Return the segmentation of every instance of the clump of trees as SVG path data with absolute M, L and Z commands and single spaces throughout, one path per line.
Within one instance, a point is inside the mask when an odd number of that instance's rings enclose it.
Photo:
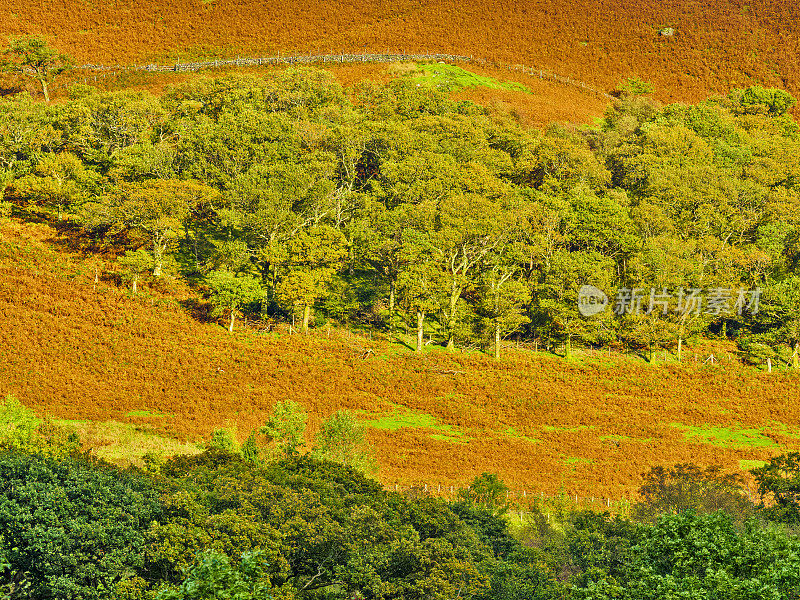
M 642 82 L 630 82 L 598 128 L 575 131 L 553 125 L 544 131 L 524 129 L 469 102 L 453 102 L 437 90 L 399 80 L 383 85 L 363 83 L 348 95 L 327 72 L 299 68 L 259 77 L 244 75 L 193 79 L 156 97 L 144 92 L 101 93 L 87 87 L 73 86 L 70 101 L 53 106 L 38 104 L 23 95 L 0 101 L 0 161 L 6 186 L 3 199 L 24 211 L 70 218 L 101 244 L 114 244 L 125 257 L 120 261 L 132 282 L 178 274 L 209 295 L 230 329 L 240 314 L 254 313 L 294 322 L 305 332 L 319 319 L 408 332 L 421 352 L 427 337 L 447 347 L 478 344 L 500 357 L 504 338 L 536 339 L 545 347 L 617 344 L 642 351 L 650 360 L 663 348 L 677 349 L 700 334 L 736 337 L 752 363 L 770 359 L 799 366 L 795 297 L 798 182 L 799 129 L 787 112 L 794 100 L 786 92 L 753 87 L 693 105 L 660 106 L 642 95 Z M 617 308 L 587 318 L 578 312 L 577 292 L 586 283 L 604 291 Z M 762 291 L 760 305 L 737 293 Z

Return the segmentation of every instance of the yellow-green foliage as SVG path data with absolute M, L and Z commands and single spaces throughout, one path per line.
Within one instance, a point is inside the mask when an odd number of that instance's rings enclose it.
M 21 451 L 31 453 L 41 453 L 51 455 L 63 455 L 77 449 L 78 445 L 77 435 L 71 435 L 50 421 L 39 419 L 33 411 L 25 406 L 10 394 L 0 401 L 0 449 Z

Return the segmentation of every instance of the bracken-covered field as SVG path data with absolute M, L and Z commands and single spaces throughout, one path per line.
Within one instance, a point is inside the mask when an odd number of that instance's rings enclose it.
M 0 398 L 11 393 L 42 415 L 74 420 L 119 421 L 191 441 L 206 439 L 215 428 L 236 425 L 240 438 L 262 424 L 276 400 L 295 399 L 309 411 L 311 436 L 322 418 L 341 408 L 354 410 L 368 425 L 383 483 L 465 484 L 482 471 L 496 472 L 516 490 L 617 498 L 634 493 L 650 466 L 688 462 L 740 470 L 797 446 L 800 435 L 799 379 L 785 372 L 768 374 L 740 365 L 725 347 L 688 350 L 686 362 L 649 365 L 639 358 L 586 353 L 570 364 L 554 354 L 512 348 L 500 363 L 480 353 L 433 351 L 419 357 L 401 344 L 323 329 L 306 336 L 243 329 L 231 336 L 219 325 L 193 319 L 187 307 L 203 312 L 189 300 L 184 306 L 152 289 L 134 298 L 116 284 L 101 259 L 74 255 L 60 248 L 65 242 L 50 227 L 6 222 L 0 228 Z M 717 362 L 701 365 L 712 350 Z
M 567 3 L 551 0 L 453 2 L 449 0 L 365 2 L 323 0 L 315 3 L 242 0 L 137 0 L 132 2 L 65 0 L 58 2 L 31 2 L 27 0 L 0 1 L 0 34 L 46 34 L 56 46 L 85 62 L 125 63 L 182 58 L 310 52 L 427 50 L 472 55 L 496 61 L 546 68 L 608 90 L 633 74 L 654 82 L 659 99 L 692 101 L 733 88 L 755 84 L 782 87 L 797 95 L 800 90 L 800 73 L 796 59 L 800 46 L 800 5 L 782 0 L 723 0 L 712 2 L 697 0 L 582 0 Z M 673 28 L 673 35 L 659 35 L 664 28 Z

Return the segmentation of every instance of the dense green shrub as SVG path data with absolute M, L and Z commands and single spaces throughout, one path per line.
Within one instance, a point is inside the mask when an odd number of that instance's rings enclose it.
M 40 455 L 2 452 L 0 456 L 0 527 L 7 565 L 3 578 L 4 584 L 19 587 L 22 578 L 30 585 L 30 597 L 85 600 L 115 597 L 115 588 L 142 574 L 145 566 L 144 547 L 147 530 L 152 522 L 160 518 L 162 512 L 157 493 L 147 480 L 134 474 L 73 458 L 55 459 Z

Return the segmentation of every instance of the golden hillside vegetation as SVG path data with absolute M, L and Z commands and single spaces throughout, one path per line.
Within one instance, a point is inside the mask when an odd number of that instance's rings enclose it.
M 241 438 L 263 423 L 276 400 L 296 399 L 309 411 L 312 436 L 321 419 L 341 408 L 353 410 L 369 424 L 383 483 L 465 484 L 482 471 L 495 471 L 515 489 L 617 497 L 633 493 L 650 466 L 692 461 L 704 465 L 719 463 L 731 469 L 750 466 L 796 444 L 800 432 L 797 378 L 784 374 L 765 374 L 730 361 L 726 347 L 715 349 L 720 362 L 708 367 L 692 361 L 651 366 L 640 359 L 586 353 L 570 364 L 552 354 L 512 348 L 501 363 L 479 353 L 433 351 L 420 358 L 403 345 L 325 329 L 303 336 L 242 330 L 231 337 L 220 325 L 195 321 L 185 307 L 152 290 L 135 297 L 118 287 L 100 259 L 87 259 L 58 249 L 66 241 L 48 227 L 5 221 L 0 230 L 0 395 L 11 393 L 41 414 L 70 419 L 114 420 L 196 441 L 207 438 L 216 427 L 236 425 Z M 95 284 L 95 266 L 102 275 Z M 693 350 L 703 357 L 711 350 Z
M 446 0 L 383 2 L 322 1 L 313 3 L 241 0 L 139 0 L 132 2 L 65 0 L 59 3 L 33 3 L 23 0 L 6 0 L 0 3 L 0 34 L 46 34 L 56 46 L 75 55 L 79 61 L 127 63 L 169 58 L 305 52 L 428 50 L 480 56 L 492 60 L 550 69 L 608 90 L 623 78 L 635 74 L 654 83 L 661 100 L 695 100 L 739 86 L 758 84 L 785 88 L 797 95 L 800 79 L 796 58 L 800 41 L 800 9 L 796 3 L 777 0 L 723 0 L 711 3 L 698 0 L 583 0 L 569 3 L 547 0 L 457 2 Z M 675 29 L 672 36 L 658 35 L 666 26 Z

